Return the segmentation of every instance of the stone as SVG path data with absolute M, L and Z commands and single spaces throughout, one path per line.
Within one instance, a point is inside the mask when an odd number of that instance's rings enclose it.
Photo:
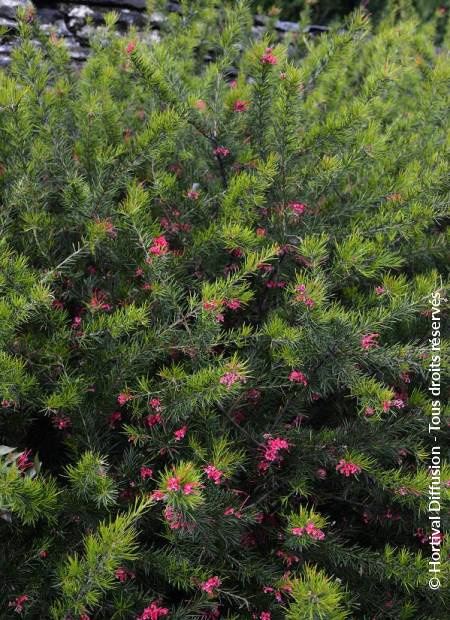
M 285 21 L 277 21 L 275 25 L 276 29 L 282 32 L 298 32 L 299 30 L 299 24 L 297 23 Z
M 42 23 L 42 30 L 47 33 L 55 32 L 59 38 L 64 37 L 70 36 L 70 32 L 67 27 L 65 22 L 61 19 L 48 23 Z
M 2 17 L 0 17 L 0 26 L 2 26 L 8 29 L 9 30 L 14 30 L 16 26 L 16 24 L 15 20 L 10 19 Z
M 90 4 L 95 5 L 100 5 L 103 7 L 114 8 L 121 7 L 119 8 L 127 7 L 135 9 L 146 10 L 146 0 L 90 0 Z
M 76 31 L 76 36 L 82 43 L 87 44 L 95 32 L 96 30 L 95 26 L 94 26 L 87 24 L 80 29 Z
M 83 46 L 73 37 L 69 37 L 65 39 L 65 40 L 69 53 L 72 59 L 79 61 L 83 61 L 87 59 L 89 55 L 89 48 Z
M 127 27 L 135 25 L 138 28 L 144 28 L 148 21 L 148 17 L 145 13 L 129 10 L 131 9 L 124 9 L 119 12 L 118 22 L 117 20 L 118 26 L 123 26 Z
M 14 19 L 16 15 L 17 8 L 21 6 L 26 6 L 27 3 L 26 0 L 0 0 L 0 17 L 3 18 Z

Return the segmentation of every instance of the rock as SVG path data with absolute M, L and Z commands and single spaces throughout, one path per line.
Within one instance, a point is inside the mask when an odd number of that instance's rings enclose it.
M 14 19 L 17 11 L 17 8 L 21 6 L 26 6 L 27 3 L 26 0 L 0 0 L 0 17 L 3 18 Z
M 299 30 L 299 25 L 298 23 L 283 21 L 277 21 L 275 25 L 276 29 L 282 32 L 298 32 Z
M 70 37 L 65 39 L 68 50 L 70 55 L 72 59 L 79 61 L 83 61 L 87 59 L 89 55 L 89 48 L 82 46 L 74 37 Z
M 0 26 L 2 26 L 8 29 L 9 30 L 14 30 L 16 26 L 16 21 L 11 19 L 0 17 Z
M 146 6 L 146 0 L 90 0 L 90 4 L 95 5 L 100 5 L 103 7 L 110 7 L 111 9 L 119 7 L 127 7 L 135 9 L 145 10 Z
M 148 21 L 148 17 L 145 13 L 134 11 L 128 9 L 124 9 L 120 11 L 117 23 L 121 26 L 129 27 L 133 25 L 139 28 L 144 28 Z
M 57 9 L 50 9 L 45 7 L 43 8 L 37 8 L 37 15 L 40 22 L 48 24 L 54 23 L 55 21 L 63 19 L 64 15 L 63 13 Z
M 70 36 L 71 34 L 67 27 L 65 21 L 60 19 L 53 22 L 47 23 L 42 23 L 42 30 L 47 33 L 55 32 L 59 38 L 64 37 Z
M 86 45 L 88 44 L 91 37 L 92 37 L 96 30 L 95 26 L 87 24 L 80 29 L 76 31 L 76 36 L 82 43 Z

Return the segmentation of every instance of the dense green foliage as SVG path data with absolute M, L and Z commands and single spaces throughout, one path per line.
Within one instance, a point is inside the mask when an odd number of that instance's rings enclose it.
M 296 20 L 302 15 L 315 23 L 323 24 L 331 20 L 341 19 L 357 8 L 362 5 L 378 20 L 393 8 L 397 8 L 398 12 L 415 10 L 422 20 L 427 20 L 438 14 L 446 14 L 450 7 L 448 0 L 393 0 L 338 0 L 259 0 L 255 4 L 261 12 L 278 15 L 282 18 Z
M 219 1 L 198 0 L 164 23 L 161 41 L 116 34 L 113 13 L 92 41 L 93 53 L 81 71 L 71 68 L 64 42 L 40 33 L 31 13 L 21 15 L 19 46 L 8 71 L 0 73 L 0 494 L 0 617 L 64 620 L 147 618 L 318 619 L 443 620 L 449 605 L 447 539 L 439 540 L 443 559 L 440 590 L 429 589 L 430 524 L 427 515 L 430 456 L 434 441 L 427 428 L 436 410 L 428 393 L 432 296 L 445 315 L 445 269 L 448 258 L 449 140 L 449 63 L 446 39 L 436 50 L 436 19 L 424 24 L 391 11 L 375 28 L 361 12 L 353 14 L 343 29 L 281 45 L 251 39 L 251 13 L 239 2 L 228 12 Z M 442 532 L 448 526 L 450 468 L 445 460 L 449 435 L 435 431 L 441 446 Z M 445 339 L 441 338 L 442 396 L 448 387 L 444 380 Z M 442 398 L 442 430 L 449 421 Z

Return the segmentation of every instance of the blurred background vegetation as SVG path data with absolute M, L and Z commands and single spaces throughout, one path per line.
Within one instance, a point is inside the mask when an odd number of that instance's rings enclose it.
M 277 15 L 281 19 L 297 21 L 302 13 L 307 13 L 313 23 L 322 24 L 341 19 L 355 8 L 362 5 L 376 18 L 380 16 L 394 4 L 392 0 L 273 0 L 258 0 L 255 4 L 259 13 Z M 415 10 L 422 20 L 428 20 L 437 14 L 444 14 L 450 10 L 450 0 L 397 0 L 396 4 L 402 12 L 409 12 Z

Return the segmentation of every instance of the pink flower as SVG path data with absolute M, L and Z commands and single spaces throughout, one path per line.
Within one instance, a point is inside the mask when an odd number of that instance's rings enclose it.
M 365 410 L 365 415 L 366 417 L 370 417 L 375 414 L 375 409 L 373 407 L 367 406 Z
M 221 156 L 225 157 L 229 155 L 230 152 L 228 148 L 221 146 L 217 146 L 213 151 L 213 153 L 217 156 Z
M 327 477 L 327 473 L 326 469 L 322 468 L 318 468 L 315 473 L 316 473 L 317 478 L 318 478 L 321 480 L 325 479 Z
M 55 414 L 52 419 L 52 423 L 55 428 L 59 430 L 63 430 L 70 427 L 72 424 L 70 417 L 66 415 L 67 416 L 60 414 Z
M 230 299 L 226 304 L 229 309 L 235 310 L 241 307 L 241 304 L 239 300 L 237 299 Z
M 150 405 L 154 410 L 159 411 L 161 410 L 161 402 L 160 400 L 156 398 L 152 398 L 150 401 Z
M 129 55 L 131 55 L 133 51 L 134 51 L 136 47 L 136 42 L 134 41 L 132 41 L 128 43 L 125 49 L 126 53 Z
M 155 490 L 150 496 L 152 500 L 159 501 L 163 500 L 165 497 L 165 495 L 163 491 L 159 490 Z
M 221 481 L 222 475 L 223 477 L 223 472 L 216 468 L 214 465 L 210 464 L 211 465 L 206 466 L 203 471 L 205 472 L 208 478 L 213 480 L 216 485 L 219 485 Z
M 174 432 L 175 441 L 179 441 L 183 439 L 185 437 L 187 430 L 187 426 L 184 426 Z
M 25 471 L 26 469 L 31 468 L 33 464 L 29 459 L 31 452 L 30 450 L 25 450 L 24 452 L 20 454 L 16 461 L 17 468 L 21 471 Z
M 302 203 L 295 202 L 291 202 L 288 206 L 293 212 L 296 215 L 302 215 L 306 209 L 306 205 Z
M 121 412 L 114 412 L 109 416 L 108 420 L 109 426 L 110 429 L 115 428 L 116 423 L 122 420 L 122 416 Z
M 229 390 L 233 384 L 239 381 L 241 382 L 245 382 L 245 378 L 241 375 L 234 371 L 233 371 L 226 373 L 220 377 L 219 382 L 224 385 L 226 385 Z
M 221 580 L 216 576 L 210 578 L 206 581 L 199 584 L 201 589 L 209 594 L 213 594 L 214 593 L 214 589 L 218 588 L 221 584 Z
M 306 387 L 308 385 L 308 381 L 306 377 L 301 371 L 295 370 L 290 373 L 289 377 L 289 381 L 303 384 Z
M 162 422 L 162 417 L 160 413 L 155 413 L 157 414 L 149 414 L 146 418 L 146 424 L 150 427 L 152 427 Z
M 233 107 L 233 111 L 236 112 L 244 112 L 248 109 L 249 103 L 248 101 L 238 100 L 236 100 Z
M 206 103 L 204 100 L 200 99 L 198 99 L 195 105 L 198 110 L 203 111 L 206 109 Z
M 375 287 L 375 293 L 379 296 L 383 294 L 384 294 L 385 290 L 384 287 L 380 286 L 376 286 L 378 287 Z
M 264 448 L 264 459 L 268 462 L 272 462 L 276 461 L 280 459 L 279 450 L 289 450 L 289 443 L 285 439 L 277 437 L 276 438 L 268 437 L 266 445 Z
M 141 267 L 137 267 L 135 271 L 136 278 L 137 277 L 142 277 L 144 275 L 144 271 Z
M 197 200 L 199 197 L 199 192 L 198 192 L 194 190 L 191 190 L 187 192 L 187 197 L 192 200 Z
M 199 485 L 197 482 L 194 482 L 190 483 L 186 483 L 183 487 L 183 494 L 185 495 L 189 495 L 195 493 L 196 490 Z
M 117 400 L 120 405 L 122 406 L 132 399 L 132 397 L 130 393 L 126 392 L 121 392 L 118 396 Z
M 272 47 L 267 47 L 264 54 L 260 57 L 260 62 L 263 64 L 267 64 L 276 65 L 278 61 L 278 58 L 271 53 L 273 49 Z
M 271 620 L 271 613 L 267 611 L 262 611 L 260 615 L 260 620 Z
M 148 478 L 151 478 L 153 474 L 153 470 L 150 468 L 146 466 L 142 466 L 140 470 L 140 475 L 142 480 L 144 481 Z
M 9 603 L 9 607 L 14 607 L 13 611 L 16 613 L 22 613 L 23 609 L 24 609 L 24 605 L 29 599 L 30 598 L 26 595 L 21 595 L 17 597 L 14 600 Z
M 158 606 L 157 601 L 153 601 L 150 606 L 144 609 L 142 615 L 138 616 L 137 620 L 157 620 L 163 616 L 167 616 L 169 612 L 168 608 L 163 608 Z
M 368 350 L 376 346 L 377 346 L 377 344 L 376 340 L 379 336 L 379 333 L 372 333 L 370 334 L 364 335 L 360 341 L 361 346 L 364 350 Z
M 342 458 L 336 466 L 336 471 L 347 477 L 360 473 L 362 470 L 360 466 L 354 463 L 348 462 Z
M 292 530 L 292 534 L 295 536 L 302 536 L 305 534 L 314 539 L 319 540 L 324 540 L 325 536 L 324 532 L 318 528 L 315 527 L 314 523 L 310 520 L 305 527 L 294 527 Z
M 158 256 L 164 255 L 168 253 L 169 249 L 169 245 L 167 241 L 163 235 L 153 239 L 153 245 L 148 249 L 149 253 Z
M 215 300 L 210 300 L 212 301 L 207 301 L 203 302 L 203 308 L 208 311 L 217 309 L 220 303 Z
M 322 540 L 326 537 L 325 536 L 324 532 L 318 528 L 316 528 L 313 522 L 308 522 L 305 528 L 305 532 L 312 538 L 318 540 Z
M 115 571 L 115 575 L 117 579 L 121 582 L 125 582 L 127 578 L 128 575 L 126 570 L 122 567 L 120 567 Z
M 171 491 L 179 491 L 180 489 L 180 478 L 178 477 L 170 477 L 167 481 L 167 489 Z

